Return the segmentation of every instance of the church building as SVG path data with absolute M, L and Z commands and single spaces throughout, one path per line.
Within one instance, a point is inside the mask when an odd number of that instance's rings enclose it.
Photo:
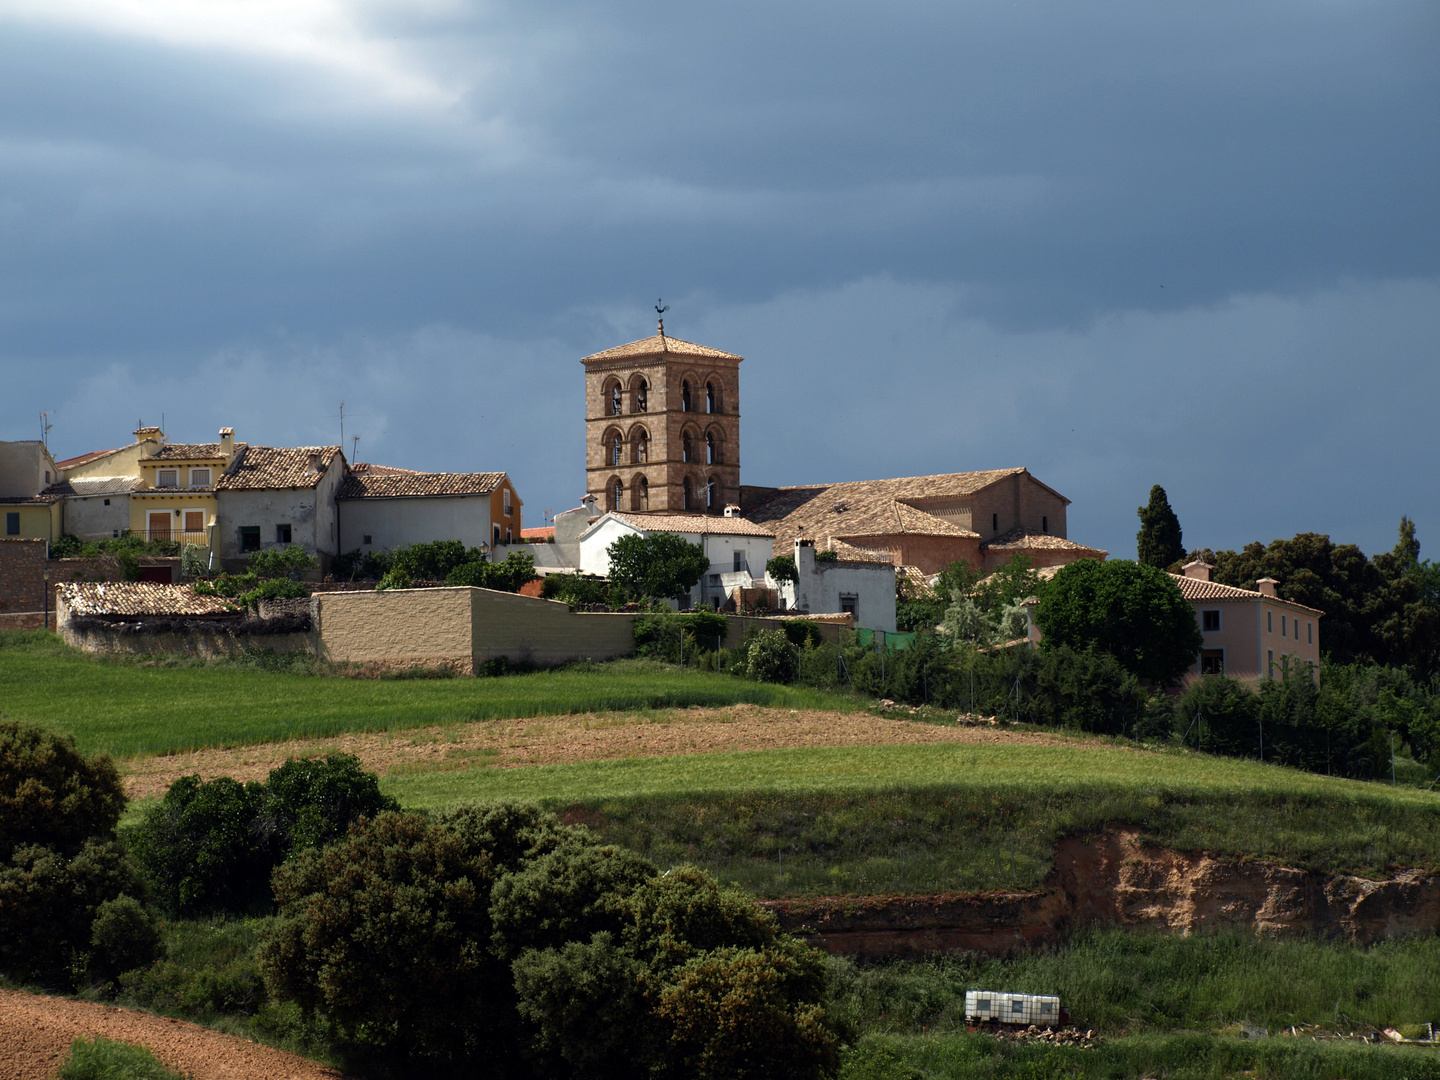
M 656 335 L 584 357 L 586 385 L 586 457 L 587 493 L 602 512 L 721 514 L 727 505 L 739 503 L 740 479 L 738 370 L 742 356 L 666 336 L 662 317 Z

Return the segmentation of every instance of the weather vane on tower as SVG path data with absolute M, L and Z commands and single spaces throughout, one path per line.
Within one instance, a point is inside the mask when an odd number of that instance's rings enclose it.
M 658 330 L 659 336 L 664 337 L 663 314 L 669 310 L 669 305 L 662 306 L 664 300 L 658 299 L 655 308 L 658 318 Z

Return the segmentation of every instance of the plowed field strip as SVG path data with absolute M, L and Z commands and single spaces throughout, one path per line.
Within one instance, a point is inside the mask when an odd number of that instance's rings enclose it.
M 0 1071 L 7 1080 L 52 1080 L 66 1059 L 73 1039 L 98 1036 L 144 1046 L 169 1068 L 190 1075 L 196 1080 L 343 1080 L 343 1074 L 298 1056 L 181 1021 L 99 1004 L 0 989 Z
M 366 768 L 384 775 L 394 772 L 456 771 L 479 768 L 505 768 L 599 760 L 802 747 L 958 743 L 1010 743 L 1030 745 L 1056 745 L 1069 741 L 1060 736 L 980 726 L 938 725 L 864 713 L 772 709 L 759 706 L 742 705 L 723 708 L 699 708 L 650 713 L 585 714 L 518 720 L 488 721 L 270 743 L 231 749 L 209 749 L 124 761 L 126 787 L 131 799 L 158 798 L 179 776 L 197 774 L 208 780 L 222 775 L 241 780 L 262 780 L 289 757 L 325 755 L 337 751 L 356 755 Z

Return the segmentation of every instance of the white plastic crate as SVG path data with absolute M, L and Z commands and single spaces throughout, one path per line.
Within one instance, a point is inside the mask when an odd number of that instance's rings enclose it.
M 1047 1026 L 1059 1025 L 1060 1019 L 1060 1002 L 1057 996 L 1019 994 L 988 991 L 966 991 L 965 1016 L 968 1022 L 997 1022 L 1009 1024 Z

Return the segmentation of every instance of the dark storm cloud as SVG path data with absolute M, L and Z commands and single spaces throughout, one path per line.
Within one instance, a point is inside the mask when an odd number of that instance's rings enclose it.
M 1294 474 L 1356 467 L 1423 491 L 1428 446 L 1411 431 L 1377 443 L 1365 427 L 1436 393 L 1429 283 L 1440 274 L 1439 8 L 1417 3 L 729 5 L 305 3 L 241 6 L 61 1 L 0 12 L 0 437 L 29 435 L 37 408 L 61 406 L 67 453 L 122 441 L 139 409 L 191 418 L 194 439 L 229 421 L 275 443 L 323 437 L 340 398 L 371 416 L 366 447 L 403 465 L 512 468 L 531 503 L 569 505 L 581 484 L 579 415 L 578 355 L 647 333 L 646 297 L 677 298 L 675 332 L 747 353 L 746 480 L 814 479 L 1026 463 L 1054 477 L 1107 547 L 1126 541 L 1133 507 L 1178 444 L 1177 473 L 1236 477 L 1258 456 Z M 1222 499 L 1196 479 L 1196 498 L 1236 539 L 1283 504 L 1276 531 L 1337 510 L 1292 484 L 1258 483 Z M 1367 504 L 1314 527 L 1389 533 L 1391 506 Z M 1219 414 L 1183 386 L 1197 368 L 1210 373 L 1206 394 L 1245 401 Z M 869 384 L 878 365 L 887 380 L 858 413 L 840 388 Z M 1253 401 L 1279 398 L 1297 423 L 1266 426 Z M 831 442 L 837 415 L 882 453 Z M 1384 327 L 1384 365 L 1365 355 Z M 1201 414 L 1215 437 L 1191 444 Z

